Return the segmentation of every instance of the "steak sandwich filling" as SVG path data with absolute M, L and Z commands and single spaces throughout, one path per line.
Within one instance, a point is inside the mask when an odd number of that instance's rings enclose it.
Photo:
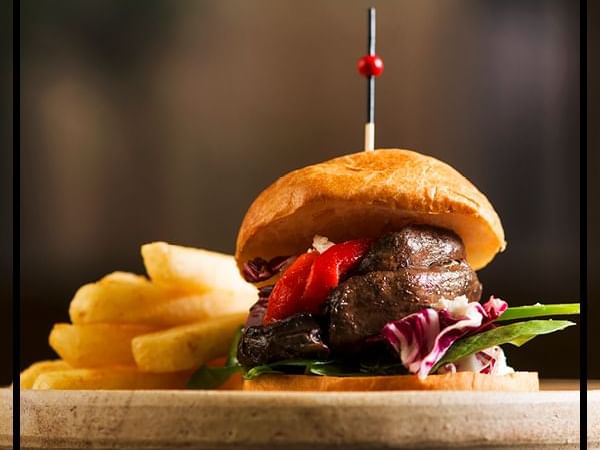
M 272 285 L 263 286 L 258 302 L 253 306 L 239 343 L 238 360 L 243 366 L 251 367 L 289 359 L 333 359 L 352 362 L 364 356 L 386 360 L 391 354 L 391 349 L 381 335 L 382 327 L 392 320 L 398 320 L 442 300 L 465 296 L 471 302 L 479 302 L 483 288 L 476 274 L 466 261 L 464 245 L 459 237 L 452 231 L 427 225 L 408 225 L 396 232 L 387 233 L 371 241 L 366 251 L 341 278 L 338 285 L 327 294 L 318 311 L 297 313 L 270 323 L 264 323 L 270 294 L 274 291 Z M 254 260 L 255 267 L 261 263 Z

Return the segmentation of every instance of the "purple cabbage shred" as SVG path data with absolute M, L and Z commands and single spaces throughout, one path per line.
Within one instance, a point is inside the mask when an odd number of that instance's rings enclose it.
M 466 298 L 449 302 L 446 308 L 439 310 L 427 308 L 396 321 L 390 322 L 383 327 L 382 334 L 398 353 L 402 363 L 410 373 L 416 374 L 422 379 L 426 378 L 435 364 L 441 359 L 452 344 L 464 336 L 475 334 L 489 328 L 494 320 L 498 318 L 508 307 L 507 303 L 492 296 L 485 304 L 467 302 Z
M 264 316 L 266 312 L 268 303 L 268 296 L 264 297 L 259 295 L 258 301 L 250 308 L 248 316 L 246 320 L 245 327 L 249 327 L 258 326 L 262 325 Z
M 267 280 L 271 278 L 277 274 L 293 260 L 293 257 L 283 256 L 278 256 L 268 260 L 268 261 L 262 258 L 255 258 L 244 263 L 242 271 L 242 275 L 247 282 L 254 283 Z

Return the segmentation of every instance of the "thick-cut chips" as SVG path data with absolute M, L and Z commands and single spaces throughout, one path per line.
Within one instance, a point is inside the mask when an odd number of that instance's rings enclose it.
M 131 342 L 134 337 L 154 332 L 158 328 L 142 325 L 94 324 L 86 325 L 55 324 L 50 334 L 49 341 L 50 345 L 62 359 L 74 367 L 85 367 L 89 368 L 107 366 L 135 366 L 131 348 Z
M 159 287 L 143 277 L 126 273 L 116 272 L 105 277 L 98 282 L 86 285 L 79 289 L 71 303 L 69 313 L 73 324 L 112 323 L 145 324 L 160 327 L 168 327 L 197 322 L 232 313 L 247 311 L 256 300 L 256 292 L 240 291 L 221 291 L 213 290 L 197 294 L 185 293 Z
M 227 354 L 235 333 L 246 319 L 249 307 L 256 301 L 257 288 L 242 279 L 232 256 L 205 250 L 170 245 L 160 241 L 142 246 L 142 255 L 151 280 L 143 276 L 122 272 L 111 273 L 97 282 L 82 286 L 71 301 L 69 312 L 72 324 L 56 324 L 50 334 L 49 343 L 62 359 L 34 364 L 20 374 L 20 384 L 23 389 L 183 389 L 193 370 L 210 360 Z M 241 378 L 235 375 L 222 389 L 240 389 Z
M 142 245 L 141 251 L 146 269 L 152 281 L 160 285 L 177 287 L 192 292 L 203 292 L 211 289 L 247 292 L 251 295 L 255 295 L 256 289 L 250 284 L 244 281 L 240 275 L 233 256 L 207 250 L 171 245 L 161 241 Z
M 55 371 L 71 369 L 70 365 L 64 361 L 60 360 L 47 360 L 34 363 L 26 369 L 20 373 L 20 389 L 31 389 L 35 381 L 41 374 Z
M 76 293 L 70 304 L 69 312 L 71 320 L 74 324 L 85 323 L 96 323 L 109 320 L 118 323 L 124 323 L 131 309 L 143 311 L 168 298 L 172 298 L 176 293 L 171 289 L 162 288 L 150 282 L 146 277 L 124 272 L 114 272 L 104 277 L 98 282 L 84 285 Z
M 134 338 L 132 342 L 132 349 L 137 366 L 142 370 L 152 372 L 171 372 L 198 368 L 207 362 L 220 356 L 226 355 L 236 331 L 242 326 L 247 316 L 246 312 L 216 318 L 196 324 L 186 325 Z
M 75 369 L 50 372 L 39 375 L 33 385 L 33 389 L 69 389 L 73 390 L 86 389 L 105 389 L 109 390 L 122 389 L 180 389 L 184 387 L 192 372 L 162 373 L 144 373 L 135 368 L 109 367 L 111 368 L 83 369 Z

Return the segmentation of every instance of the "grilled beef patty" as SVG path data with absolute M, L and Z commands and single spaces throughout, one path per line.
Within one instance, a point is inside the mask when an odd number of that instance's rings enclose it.
M 264 326 L 251 326 L 244 329 L 239 343 L 237 356 L 240 364 L 246 367 L 251 367 L 272 362 L 295 358 L 318 359 L 326 359 L 329 355 L 329 350 L 323 341 L 320 324 L 311 314 L 304 313 L 291 316 L 283 320 Z
M 380 333 L 384 325 L 390 321 L 399 319 L 427 307 L 443 298 L 451 299 L 464 294 L 471 301 L 479 301 L 481 294 L 481 286 L 476 275 L 465 262 L 454 262 L 447 265 L 424 268 L 406 268 L 395 271 L 379 271 L 351 277 L 332 291 L 328 298 L 329 306 L 329 343 L 331 350 L 344 353 L 358 351 L 366 338 Z
M 357 272 L 363 274 L 378 271 L 394 271 L 411 267 L 428 267 L 434 265 L 441 265 L 453 260 L 459 261 L 465 259 L 465 251 L 461 239 L 451 231 L 424 225 L 410 225 L 397 232 L 389 233 L 376 240 L 360 263 Z

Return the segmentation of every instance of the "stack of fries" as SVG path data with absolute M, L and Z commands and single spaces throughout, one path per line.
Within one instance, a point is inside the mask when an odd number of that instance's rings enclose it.
M 194 370 L 205 364 L 213 364 L 226 355 L 236 332 L 246 319 L 248 310 L 257 298 L 256 289 L 241 278 L 232 256 L 204 250 L 177 246 L 161 242 L 142 245 L 141 252 L 149 278 L 129 273 L 113 272 L 95 283 L 85 285 L 78 290 L 71 302 L 69 310 L 71 324 L 56 324 L 49 335 L 49 343 L 61 359 L 36 363 L 21 373 L 20 384 L 22 389 L 168 389 L 183 388 Z

